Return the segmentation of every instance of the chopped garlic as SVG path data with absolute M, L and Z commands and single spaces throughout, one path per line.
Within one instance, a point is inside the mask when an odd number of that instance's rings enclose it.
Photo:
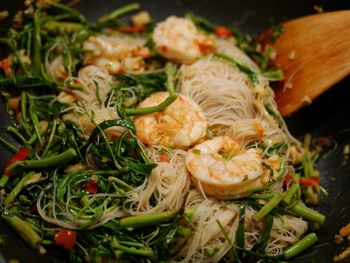
M 308 96 L 304 96 L 301 100 L 301 104 L 303 104 L 304 106 L 304 104 L 308 105 L 312 103 L 312 101 L 310 97 Z
M 25 6 L 30 6 L 32 4 L 33 0 L 25 0 L 24 3 Z
M 296 55 L 296 54 L 295 50 L 292 50 L 289 55 L 288 57 L 290 60 L 294 60 Z
M 44 179 L 42 176 L 42 173 L 40 172 L 33 174 L 29 180 L 25 182 L 24 186 L 30 185 L 31 184 L 36 183 Z
M 101 160 L 102 163 L 106 163 L 111 161 L 111 159 L 107 157 L 103 156 Z
M 323 13 L 324 11 L 322 6 L 314 5 L 313 7 L 316 12 L 319 13 Z
M 338 262 L 343 260 L 347 257 L 350 256 L 350 247 L 349 247 L 343 251 L 338 255 L 334 256 L 333 261 L 334 262 Z
M 70 165 L 66 168 L 65 168 L 64 172 L 67 173 L 75 172 L 84 168 L 86 167 L 81 163 L 77 163 L 77 164 Z
M 41 120 L 39 123 L 39 130 L 40 132 L 44 132 L 46 131 L 48 126 L 48 122 L 44 120 Z
M 344 241 L 343 237 L 342 237 L 339 235 L 335 235 L 335 243 L 338 244 L 342 243 Z
M 271 60 L 275 60 L 277 56 L 277 51 L 274 49 L 273 48 L 270 54 L 270 58 Z
M 301 162 L 303 157 L 303 152 L 302 148 L 298 145 L 294 145 L 290 147 L 289 151 L 290 157 L 291 155 L 291 160 L 296 164 Z
M 20 101 L 20 97 L 12 97 L 14 98 L 10 98 L 8 101 L 8 105 L 9 109 L 14 110 L 14 111 L 18 109 Z
M 19 52 L 19 58 L 23 64 L 25 64 L 30 65 L 31 63 L 31 59 L 25 54 L 25 50 L 23 49 L 22 48 Z
M 142 11 L 132 16 L 131 19 L 133 25 L 139 26 L 147 24 L 150 22 L 151 22 L 151 18 L 150 14 L 146 11 Z
M 64 91 L 63 91 L 57 96 L 57 100 L 61 103 L 64 103 L 69 104 L 73 103 L 77 101 L 77 98 L 72 94 L 68 93 Z
M 4 20 L 5 19 L 9 16 L 9 12 L 6 10 L 2 11 L 0 11 L 0 20 Z
M 44 254 L 46 254 L 46 250 L 43 246 L 39 246 L 39 253 L 43 255 Z
M 14 28 L 20 28 L 22 26 L 23 20 L 23 14 L 24 14 L 22 10 L 19 10 L 15 15 L 13 19 L 13 21 L 14 25 L 13 23 Z
M 350 223 L 348 223 L 348 224 L 340 229 L 339 234 L 341 237 L 344 237 L 350 234 Z

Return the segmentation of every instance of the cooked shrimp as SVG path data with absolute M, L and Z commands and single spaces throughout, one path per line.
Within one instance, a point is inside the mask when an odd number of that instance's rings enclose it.
M 242 150 L 238 143 L 227 136 L 220 136 L 197 145 L 192 149 L 188 151 L 186 158 L 186 165 L 194 180 L 198 188 L 209 195 L 213 195 L 219 198 L 225 199 L 230 198 L 237 198 L 246 195 L 249 190 L 265 185 L 268 181 L 268 172 L 265 171 L 262 165 L 262 159 L 259 149 L 254 149 Z
M 164 21 L 158 24 L 153 33 L 153 41 L 155 44 L 156 51 L 161 55 L 166 58 L 180 63 L 189 64 L 193 63 L 197 59 L 211 52 L 215 49 L 215 44 L 214 40 L 211 36 L 207 36 L 199 32 L 192 21 L 188 19 L 171 16 Z
M 124 72 L 135 73 L 144 71 L 145 65 L 144 59 L 150 57 L 151 54 L 149 49 L 143 45 L 147 42 L 142 38 L 136 37 L 132 37 L 122 34 L 106 36 L 108 35 L 92 36 L 89 39 L 85 41 L 83 47 L 87 51 L 85 55 L 84 64 L 92 64 L 107 69 L 110 74 L 116 74 Z
M 185 149 L 196 143 L 206 135 L 207 123 L 205 118 L 199 106 L 189 99 L 181 95 L 176 100 L 163 111 L 145 115 L 135 118 L 134 121 L 136 128 L 136 133 L 139 139 L 144 143 L 148 145 L 162 145 L 173 148 Z M 159 92 L 153 94 L 139 105 L 140 108 L 149 107 L 157 105 L 164 101 L 170 95 L 166 92 Z

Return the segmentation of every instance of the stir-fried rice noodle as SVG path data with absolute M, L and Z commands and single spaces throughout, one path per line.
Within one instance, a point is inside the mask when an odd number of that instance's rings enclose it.
M 267 254 L 272 255 L 278 255 L 282 253 L 283 249 L 298 241 L 301 236 L 306 232 L 307 228 L 307 222 L 299 218 L 288 215 L 284 215 L 282 216 L 277 216 L 273 218 L 273 223 L 271 232 L 269 242 L 266 248 Z M 247 206 L 245 216 L 245 245 L 247 249 L 250 249 L 258 243 L 261 235 L 266 228 L 266 222 L 262 220 L 257 222 L 252 218 L 256 213 L 256 211 Z
M 266 249 L 267 253 L 271 255 L 278 255 L 282 253 L 283 249 L 293 244 L 299 240 L 302 235 L 306 232 L 307 228 L 307 222 L 299 218 L 288 215 L 283 216 L 274 218 L 273 228 L 272 228 L 270 241 Z
M 192 220 L 198 230 L 194 232 L 187 242 L 185 247 L 179 256 L 175 261 L 184 262 L 219 262 L 231 248 L 230 244 L 225 239 L 224 235 L 220 229 L 217 220 L 221 223 L 231 240 L 235 240 L 235 238 L 238 222 L 239 206 L 235 205 L 226 205 L 222 202 L 212 199 L 206 199 L 196 190 L 191 190 L 187 198 L 185 205 L 185 210 L 193 210 Z M 206 250 L 211 248 L 215 247 L 219 250 L 211 257 L 206 256 Z
M 153 169 L 147 180 L 145 180 L 143 184 L 129 192 L 130 207 L 126 210 L 131 214 L 143 214 L 152 213 L 157 211 L 174 210 L 180 209 L 183 205 L 184 199 L 189 189 L 190 181 L 184 160 L 186 151 L 178 150 L 167 151 L 166 148 L 159 146 L 156 146 L 146 149 L 153 162 L 157 163 L 157 167 Z M 161 162 L 159 156 L 164 154 L 165 150 L 170 162 Z
M 65 110 L 69 112 L 62 118 L 71 120 L 79 124 L 86 136 L 90 135 L 96 125 L 106 120 L 117 119 L 119 118 L 116 108 L 115 101 L 112 100 L 114 95 L 113 86 L 113 80 L 111 75 L 106 71 L 108 70 L 93 65 L 89 65 L 81 69 L 78 74 L 78 77 L 73 79 L 81 86 L 81 89 L 77 89 L 71 90 L 71 93 L 78 98 L 78 102 L 73 105 L 69 108 Z M 104 130 L 107 135 L 119 134 L 125 129 L 115 126 Z
M 263 78 L 257 65 L 242 51 L 235 44 L 233 38 L 215 38 L 217 51 L 231 57 L 257 74 L 259 82 L 254 84 L 246 74 L 212 54 L 180 68 L 177 92 L 194 101 L 201 107 L 213 136 L 227 135 L 237 142 L 242 149 L 257 148 L 263 143 L 265 148 L 261 154 L 267 163 L 269 149 L 277 144 L 285 145 L 284 161 L 292 160 L 289 149 L 294 144 L 300 144 L 289 132 L 283 120 L 279 115 L 273 116 L 272 112 L 278 112 L 273 92 L 267 80 Z M 239 205 L 227 203 L 221 200 L 208 196 L 200 189 L 195 190 L 185 163 L 186 151 L 178 149 L 169 149 L 157 144 L 146 149 L 148 156 L 157 165 L 143 183 L 125 194 L 127 200 L 122 208 L 113 209 L 105 207 L 101 218 L 86 228 L 91 229 L 102 225 L 111 219 L 129 215 L 150 214 L 155 212 L 180 210 L 193 211 L 191 221 L 195 227 L 180 253 L 173 260 L 177 262 L 218 262 L 226 255 L 233 258 L 231 245 L 220 228 L 218 222 L 223 226 L 230 240 L 235 240 L 239 219 Z M 133 58 L 135 51 L 143 48 L 145 43 L 144 39 L 133 39 L 124 35 L 116 36 L 90 37 L 85 44 L 86 47 L 97 48 L 97 52 L 85 54 L 85 64 L 90 64 L 80 69 L 78 76 L 70 78 L 80 87 L 68 91 L 78 100 L 65 110 L 64 120 L 72 120 L 79 124 L 87 138 L 97 125 L 105 120 L 118 119 L 114 87 L 115 83 L 111 71 L 98 65 L 107 60 L 118 64 L 118 70 L 128 68 L 122 53 L 128 52 L 129 59 Z M 265 252 L 270 255 L 280 255 L 285 248 L 296 242 L 307 229 L 307 223 L 301 219 L 290 215 L 274 216 L 271 234 Z M 67 204 L 58 203 L 55 195 L 49 198 L 46 191 L 56 191 L 56 185 L 51 185 L 42 191 L 37 201 L 38 211 L 43 220 L 65 228 L 78 229 L 84 223 L 84 219 L 76 220 L 76 215 L 70 211 L 69 206 L 75 197 L 67 201 Z M 262 234 L 266 229 L 266 220 L 255 221 L 253 217 L 257 211 L 246 205 L 245 214 L 245 248 L 249 249 L 257 245 Z M 60 52 L 61 46 L 57 43 L 48 50 L 45 57 L 45 68 L 52 80 L 64 83 L 66 75 L 63 58 Z M 128 100 L 137 100 L 136 91 L 137 87 L 127 87 L 120 90 Z M 120 133 L 125 129 L 118 127 L 110 127 L 104 131 L 107 135 Z M 278 179 L 273 188 L 277 193 L 282 191 L 283 181 Z M 142 64 L 136 71 L 141 73 L 144 69 L 144 57 L 141 56 Z M 286 168 L 280 179 L 295 168 L 291 166 Z M 108 196 L 95 194 L 88 197 L 92 199 Z M 214 248 L 216 252 L 209 257 L 207 252 Z M 65 217 L 66 221 L 58 220 L 61 216 Z M 266 104 L 271 111 L 267 112 Z M 168 160 L 161 159 L 165 155 Z M 118 50 L 118 55 L 113 51 Z
M 201 107 L 208 122 L 209 126 L 222 126 L 227 128 L 234 122 L 238 120 L 254 118 L 254 91 L 246 75 L 236 68 L 218 61 L 211 56 L 204 59 L 200 60 L 189 66 L 183 66 L 181 69 L 180 79 L 178 87 L 178 92 L 195 101 Z
M 67 78 L 67 73 L 64 65 L 63 58 L 61 51 L 62 47 L 59 43 L 55 43 L 48 49 L 45 55 L 45 69 L 49 76 L 50 77 L 55 81 L 61 81 L 65 79 L 66 76 Z
M 93 65 L 90 65 L 83 68 L 79 71 L 77 81 L 83 86 L 82 90 L 71 90 L 79 100 L 83 100 L 86 104 L 90 105 L 97 105 L 101 106 L 102 102 L 106 99 L 107 95 L 112 88 L 112 77 L 107 70 Z
M 250 145 L 252 142 L 270 140 L 271 144 L 282 143 L 285 141 L 283 134 L 278 128 L 273 129 L 267 122 L 259 119 L 253 118 L 255 119 L 249 119 L 239 120 L 232 123 L 230 127 L 226 131 L 226 135 L 229 135 L 233 139 L 240 143 L 244 147 Z
M 203 198 L 202 194 L 196 190 L 191 190 L 188 195 L 185 205 L 185 210 L 194 210 L 191 220 L 198 230 L 194 232 L 187 242 L 184 249 L 174 261 L 181 262 L 219 262 L 227 253 L 232 248 L 220 228 L 218 222 L 224 227 L 226 233 L 231 241 L 235 241 L 238 224 L 239 205 L 235 204 L 226 204 L 222 201 L 210 198 Z M 299 218 L 288 215 L 278 217 L 274 217 L 269 243 L 266 248 L 266 253 L 270 255 L 279 255 L 285 248 L 299 240 L 300 236 L 306 232 L 307 228 L 307 222 Z M 263 219 L 257 222 L 252 218 L 257 212 L 248 205 L 245 210 L 245 248 L 250 249 L 259 242 L 259 238 L 266 228 L 266 223 Z M 210 257 L 206 256 L 208 251 L 214 249 L 218 251 Z

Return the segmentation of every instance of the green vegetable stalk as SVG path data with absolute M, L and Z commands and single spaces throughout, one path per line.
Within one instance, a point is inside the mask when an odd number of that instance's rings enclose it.
M 283 198 L 283 202 L 288 205 L 290 204 L 293 198 L 297 192 L 299 188 L 298 184 L 294 183 L 293 183 L 286 193 Z
M 6 207 L 10 206 L 9 205 L 17 196 L 22 190 L 25 185 L 26 185 L 28 181 L 32 179 L 32 178 L 35 173 L 34 172 L 30 172 L 24 176 L 23 177 L 16 185 L 12 190 L 6 197 L 4 201 L 5 208 Z
M 154 253 L 152 249 L 145 247 L 126 246 L 119 243 L 116 237 L 113 237 L 112 243 L 111 244 L 112 248 L 123 251 L 130 254 L 148 257 L 154 257 Z
M 255 84 L 259 82 L 258 79 L 257 74 L 250 69 L 246 66 L 239 63 L 232 58 L 223 53 L 219 52 L 216 52 L 215 55 L 216 57 L 221 59 L 228 64 L 238 68 L 241 71 L 247 75 L 251 81 Z
M 11 126 L 10 125 L 7 129 L 7 131 L 11 133 L 12 134 L 17 137 L 17 138 L 20 142 L 20 143 L 25 145 L 26 143 L 27 145 L 27 142 L 25 138 L 23 136 L 15 127 Z
M 136 10 L 140 8 L 140 4 L 136 3 L 132 3 L 134 4 L 127 5 L 118 9 L 114 11 L 108 15 L 102 17 L 98 20 L 98 24 L 101 26 L 106 24 L 118 18 L 119 17 Z
M 20 149 L 16 146 L 9 142 L 9 141 L 2 137 L 0 137 L 0 143 L 1 143 L 14 153 L 18 152 Z
M 29 246 L 33 249 L 38 249 L 42 241 L 41 237 L 24 221 L 18 217 L 14 215 L 8 215 L 2 214 L 2 219 L 15 230 L 28 245 Z
M 43 140 L 40 133 L 39 126 L 39 121 L 38 117 L 34 108 L 34 98 L 30 96 L 29 97 L 29 112 L 31 119 L 32 120 L 35 132 L 37 135 L 40 145 L 43 145 Z
M 177 212 L 178 211 L 166 211 L 164 212 L 158 212 L 151 214 L 140 215 L 123 218 L 119 220 L 119 225 L 123 228 L 141 228 L 159 224 L 170 221 L 171 220 L 176 216 Z
M 177 95 L 176 94 L 172 94 L 174 95 L 171 95 L 165 100 L 161 103 L 157 105 L 152 107 L 142 108 L 129 109 L 125 109 L 125 113 L 130 116 L 134 116 L 147 114 L 161 111 L 165 109 L 177 99 Z
M 142 115 L 161 111 L 165 109 L 176 100 L 178 96 L 175 92 L 175 87 L 174 80 L 177 69 L 176 70 L 176 65 L 172 63 L 167 63 L 165 67 L 165 71 L 167 78 L 166 86 L 167 90 L 169 93 L 169 97 L 161 103 L 153 107 L 139 108 L 126 109 L 124 110 L 126 115 L 131 116 Z
M 263 193 L 261 194 L 255 193 L 251 195 L 250 194 L 249 198 L 254 199 L 263 199 L 261 200 L 270 199 L 272 198 L 276 195 L 273 193 Z
M 34 71 L 37 76 L 41 76 L 41 31 L 40 33 L 41 24 L 38 10 L 37 10 L 34 15 L 34 22 L 33 43 L 32 51 L 33 57 L 32 59 L 33 63 L 33 67 Z
M 56 130 L 57 122 L 58 121 L 54 120 L 53 119 L 52 124 L 51 130 L 48 141 L 42 155 L 42 157 L 45 157 L 47 154 L 53 140 L 53 138 L 55 134 Z
M 113 182 L 117 184 L 123 188 L 127 189 L 128 190 L 132 190 L 133 188 L 131 186 L 120 179 L 119 178 L 110 176 L 109 178 L 108 176 L 108 182 Z
M 59 154 L 58 155 L 45 158 L 38 160 L 30 160 L 18 161 L 14 163 L 8 167 L 6 169 L 10 170 L 17 167 L 21 167 L 27 169 L 45 168 L 50 167 L 56 166 L 69 161 L 77 155 L 76 151 L 74 149 L 70 148 L 64 152 Z
M 290 247 L 285 250 L 283 254 L 285 259 L 288 260 L 296 256 L 301 253 L 308 248 L 318 241 L 317 235 L 314 233 L 310 233 L 302 239 L 297 242 Z
M 276 195 L 267 203 L 256 213 L 254 217 L 257 221 L 264 217 L 265 216 L 273 209 L 278 206 L 278 205 L 282 200 L 282 195 L 278 194 L 274 194 Z
M 323 224 L 325 220 L 325 216 L 322 214 L 312 209 L 307 207 L 303 204 L 300 202 L 299 202 L 292 207 L 289 210 L 298 216 L 299 216 L 307 220 L 316 222 L 322 224 Z
M 72 34 L 80 31 L 84 29 L 84 25 L 79 23 L 74 22 L 56 21 L 49 21 L 43 25 L 43 29 L 53 34 L 64 34 L 64 33 L 68 34 Z

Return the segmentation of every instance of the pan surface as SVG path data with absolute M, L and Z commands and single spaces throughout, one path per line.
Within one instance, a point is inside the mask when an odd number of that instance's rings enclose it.
M 288 126 L 293 134 L 299 138 L 306 133 L 311 133 L 314 138 L 331 137 L 331 147 L 324 152 L 318 162 L 318 167 L 321 172 L 321 182 L 329 192 L 328 198 L 321 197 L 318 209 L 327 216 L 325 225 L 318 231 L 319 241 L 316 245 L 299 256 L 292 262 L 331 262 L 334 255 L 340 252 L 342 245 L 334 244 L 334 236 L 340 228 L 350 221 L 350 162 L 342 165 L 343 152 L 344 146 L 350 144 L 350 79 L 349 77 L 316 100 L 312 105 L 305 108 L 287 120 Z M 226 0 L 217 0 L 213 1 L 207 0 L 147 0 L 139 1 L 143 8 L 150 12 L 155 21 L 159 21 L 172 14 L 181 15 L 190 10 L 215 22 L 239 27 L 243 32 L 254 34 L 261 32 L 272 24 L 296 17 L 315 13 L 315 6 L 322 7 L 326 11 L 345 9 L 350 9 L 350 2 L 342 0 L 331 0 L 327 1 L 315 0 L 282 1 L 276 0 L 248 0 L 242 1 Z M 6 245 L 0 245 L 0 251 L 6 260 L 15 259 L 21 262 L 67 262 L 67 256 L 64 251 L 57 248 L 49 249 L 45 255 L 32 251 L 8 226 L 0 222 L 0 234 L 8 234 Z M 131 2 L 130 1 L 92 0 L 81 0 L 77 7 L 92 21 L 120 6 Z M 9 10 L 11 17 L 15 14 L 17 10 L 23 7 L 23 0 L 1 0 L 0 10 Z M 14 142 L 10 135 L 6 133 L 6 128 L 10 121 L 6 114 L 4 104 L 0 101 L 0 135 Z M 0 144 L 0 167 L 3 168 L 11 153 Z M 8 23 L 0 22 L 0 33 L 5 32 L 8 27 Z M 0 263 L 3 261 L 0 254 Z

